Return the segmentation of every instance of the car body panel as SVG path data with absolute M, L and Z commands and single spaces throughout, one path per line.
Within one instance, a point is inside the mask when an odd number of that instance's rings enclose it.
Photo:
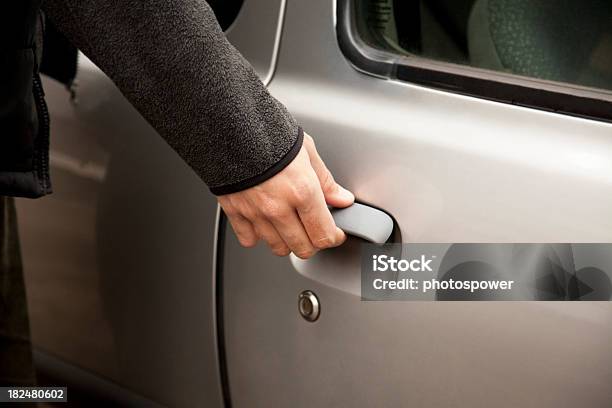
M 246 0 L 243 5 L 236 19 L 226 32 L 226 36 L 229 40 L 251 64 L 263 82 L 267 84 L 273 75 L 283 23 L 286 0 Z
M 229 379 L 234 407 L 275 406 L 417 406 L 421 407 L 462 406 L 605 407 L 612 401 L 612 304 L 606 302 L 361 302 L 350 283 L 359 281 L 359 246 L 355 241 L 317 255 L 314 260 L 274 259 L 261 247 L 253 251 L 241 249 L 234 240 L 229 240 L 224 263 L 224 318 Z M 462 242 L 612 242 L 612 124 L 454 94 L 370 76 L 357 71 L 341 53 L 336 40 L 333 1 L 306 3 L 288 0 L 278 67 L 270 88 L 315 139 L 319 151 L 338 181 L 356 193 L 358 200 L 389 212 L 398 224 L 403 242 L 445 243 Z M 306 288 L 315 292 L 321 301 L 321 318 L 313 324 L 302 319 L 297 310 L 297 295 Z M 338 275 L 333 285 L 315 276 Z
M 169 147 L 125 99 L 106 76 L 85 58 L 80 63 L 79 103 L 73 107 L 66 91 L 56 83 L 45 81 L 51 115 L 53 136 L 51 162 L 55 193 L 37 201 L 20 200 L 18 206 L 26 282 L 28 290 L 33 342 L 35 347 L 115 382 L 141 395 L 168 406 L 189 406 L 207 403 L 220 404 L 220 387 L 218 379 L 212 269 L 213 257 L 216 201 L 198 177 Z

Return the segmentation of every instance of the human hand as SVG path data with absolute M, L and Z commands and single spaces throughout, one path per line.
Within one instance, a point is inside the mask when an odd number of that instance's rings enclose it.
M 313 256 L 318 250 L 337 246 L 343 243 L 346 237 L 343 231 L 337 227 L 326 204 L 342 208 L 351 205 L 354 201 L 353 194 L 336 183 L 317 152 L 313 139 L 305 133 L 303 145 L 296 158 L 279 173 L 260 184 L 240 192 L 219 196 L 218 201 L 227 216 L 240 243 L 245 247 L 254 247 L 260 238 L 265 241 L 276 255 L 285 256 L 292 252 L 303 260 Z

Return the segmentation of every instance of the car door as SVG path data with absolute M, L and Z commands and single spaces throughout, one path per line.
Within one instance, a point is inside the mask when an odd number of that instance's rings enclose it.
M 457 242 L 534 243 L 574 242 L 601 243 L 612 242 L 612 126 L 609 122 L 609 92 L 603 90 L 596 96 L 572 84 L 554 86 L 494 71 L 470 71 L 468 66 L 444 64 L 429 58 L 412 58 L 402 68 L 385 66 L 390 54 L 367 48 L 353 26 L 359 22 L 354 1 L 288 2 L 278 64 L 270 89 L 286 105 L 316 142 L 318 149 L 338 181 L 353 191 L 360 202 L 384 210 L 394 218 L 403 243 L 453 243 Z M 360 244 L 352 237 L 340 248 L 323 251 L 310 260 L 273 257 L 263 245 L 251 251 L 240 247 L 230 230 L 225 235 L 220 277 L 221 335 L 225 346 L 221 356 L 232 407 L 394 407 L 405 406 L 428 407 L 607 407 L 612 401 L 612 305 L 606 302 L 363 302 L 359 296 Z M 315 323 L 304 320 L 298 310 L 298 296 L 305 290 L 313 291 L 320 303 L 320 316 Z M 378 1 L 373 7 L 389 7 L 388 1 Z M 531 101 L 520 101 L 520 95 L 530 95 Z M 581 104 L 571 100 L 579 94 Z M 470 83 L 484 86 L 474 90 Z
M 223 406 L 217 361 L 213 275 L 217 207 L 215 198 L 202 182 L 125 99 L 107 76 L 82 54 L 79 61 L 75 102 L 62 85 L 49 78 L 43 78 L 51 119 L 51 167 L 55 193 L 41 200 L 17 200 L 22 251 L 36 364 L 42 380 L 67 386 L 73 399 L 80 390 L 115 406 Z M 270 75 L 277 46 L 277 30 L 283 10 L 281 0 L 249 0 L 243 1 L 211 1 L 231 41 L 249 59 L 263 79 Z M 257 31 L 245 31 L 245 27 L 259 26 Z

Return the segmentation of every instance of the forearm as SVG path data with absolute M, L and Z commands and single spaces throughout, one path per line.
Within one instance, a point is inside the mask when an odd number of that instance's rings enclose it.
M 209 6 L 202 0 L 151 0 L 145 1 L 119 0 L 102 2 L 94 0 L 46 0 L 44 7 L 46 13 L 66 36 L 109 76 L 131 102 L 216 194 L 238 191 L 259 183 L 275 174 L 295 157 L 301 144 L 296 123 L 284 107 L 269 94 L 251 67 L 225 38 Z

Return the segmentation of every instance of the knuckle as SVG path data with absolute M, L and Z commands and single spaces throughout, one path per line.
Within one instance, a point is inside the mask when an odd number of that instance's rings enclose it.
M 301 204 L 308 203 L 312 198 L 314 194 L 314 188 L 312 184 L 306 180 L 299 180 L 294 183 L 293 188 L 293 196 L 296 201 Z
M 272 219 L 277 218 L 281 218 L 285 215 L 286 211 L 277 201 L 273 200 L 266 200 L 261 206 L 260 210 L 263 215 L 267 218 L 271 218 Z
M 235 207 L 229 200 L 225 199 L 219 199 L 218 201 L 224 213 L 228 216 L 232 216 L 237 215 L 237 212 Z
M 314 240 L 313 245 L 318 249 L 323 249 L 331 247 L 335 245 L 335 241 L 332 237 L 326 236 L 325 236 L 318 239 Z
M 222 206 L 223 212 L 229 217 L 233 217 L 237 215 L 238 215 L 238 213 L 234 207 L 230 205 L 224 205 L 226 206 Z
M 257 212 L 252 206 L 248 205 L 244 205 L 239 209 L 239 213 L 245 218 L 249 220 L 254 220 L 257 216 Z

